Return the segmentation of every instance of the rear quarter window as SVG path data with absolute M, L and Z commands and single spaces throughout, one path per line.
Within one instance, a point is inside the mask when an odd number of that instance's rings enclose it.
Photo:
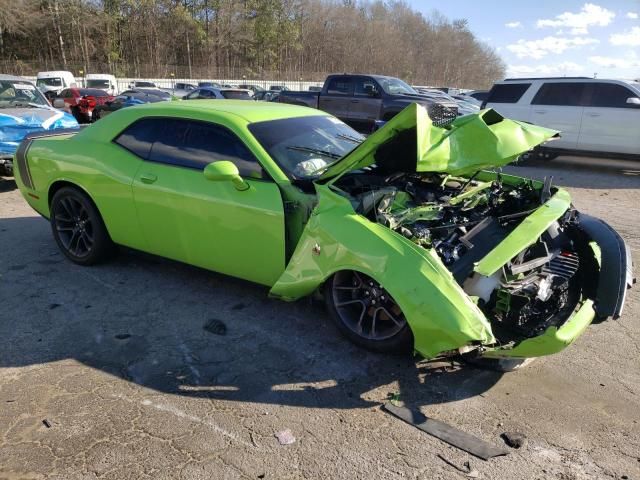
M 519 101 L 522 96 L 528 89 L 531 85 L 531 83 L 506 83 L 504 84 L 498 84 L 493 86 L 486 99 L 486 103 L 515 103 Z

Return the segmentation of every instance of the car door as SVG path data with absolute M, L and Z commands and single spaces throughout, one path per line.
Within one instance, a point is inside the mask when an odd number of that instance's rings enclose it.
M 623 85 L 615 83 L 598 82 L 589 84 L 588 98 L 584 110 L 582 124 L 578 145 L 579 150 L 632 154 L 640 154 L 640 106 L 627 103 L 628 98 L 639 98 L 638 93 Z
M 350 115 L 350 110 L 351 102 L 354 92 L 354 84 L 351 77 L 346 76 L 334 76 L 328 80 L 326 93 L 322 92 L 319 97 L 319 109 L 331 114 L 339 118 L 349 124 L 351 120 Z
M 374 80 L 369 77 L 356 77 L 354 80 L 354 97 L 352 98 L 349 113 L 349 118 L 357 130 L 366 132 L 370 132 L 374 129 L 375 122 L 380 116 L 382 105 L 381 89 Z
M 278 186 L 267 177 L 258 161 L 240 139 L 226 127 L 212 123 L 183 119 L 147 118 L 134 123 L 115 141 L 137 151 L 144 160 L 134 179 L 132 187 L 141 229 L 146 239 L 149 252 L 204 268 L 235 276 L 266 285 L 272 285 L 285 269 L 284 209 Z M 231 160 L 251 187 L 245 191 L 238 191 L 231 182 L 207 180 L 202 171 L 208 163 L 221 160 Z
M 549 146 L 565 149 L 573 149 L 577 148 L 583 116 L 584 106 L 585 88 L 587 84 L 583 82 L 545 82 L 540 88 L 532 100 L 531 105 L 530 123 L 554 129 L 560 131 L 560 138 L 553 141 Z

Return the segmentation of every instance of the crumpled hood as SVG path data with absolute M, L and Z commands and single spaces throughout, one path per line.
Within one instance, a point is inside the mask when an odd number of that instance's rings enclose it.
M 79 128 L 79 124 L 73 116 L 65 112 L 49 107 L 43 106 L 40 108 L 24 108 L 20 107 L 0 109 L 0 155 L 5 156 L 13 156 L 19 144 L 26 135 L 30 133 L 45 130 L 51 130 L 63 128 Z
M 326 180 L 340 176 L 349 171 L 363 168 L 375 164 L 387 172 L 441 172 L 456 175 L 472 174 L 479 170 L 501 166 L 512 162 L 525 152 L 558 135 L 557 131 L 534 125 L 504 118 L 491 108 L 457 118 L 450 125 L 442 127 L 433 125 L 425 107 L 412 103 L 353 150 L 328 168 L 319 179 Z

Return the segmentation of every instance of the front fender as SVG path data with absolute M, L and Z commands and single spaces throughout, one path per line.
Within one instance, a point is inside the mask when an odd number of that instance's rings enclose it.
M 355 212 L 349 201 L 325 185 L 316 185 L 319 203 L 308 222 L 287 268 L 270 291 L 270 295 L 286 300 L 295 300 L 311 293 L 319 287 L 334 273 L 341 270 L 354 270 L 367 274 L 383 285 L 400 306 L 413 332 L 415 350 L 427 358 L 474 343 L 495 343 L 489 322 L 481 311 L 456 282 L 451 274 L 434 254 L 419 247 L 400 235 L 381 225 L 370 221 Z

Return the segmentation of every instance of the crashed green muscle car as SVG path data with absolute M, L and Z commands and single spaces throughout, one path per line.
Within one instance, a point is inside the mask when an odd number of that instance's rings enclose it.
M 415 351 L 427 358 L 461 353 L 487 358 L 526 358 L 556 353 L 573 342 L 592 322 L 621 315 L 627 289 L 632 283 L 631 259 L 624 241 L 604 222 L 575 211 L 568 193 L 547 181 L 539 182 L 491 171 L 555 136 L 555 131 L 503 118 L 491 109 L 462 117 L 445 126 L 435 126 L 422 106 L 411 105 L 366 139 L 337 119 L 317 110 L 281 104 L 264 104 L 229 100 L 154 104 L 121 110 L 81 131 L 34 134 L 25 139 L 16 153 L 16 180 L 26 201 L 50 222 L 54 238 L 66 257 L 87 266 L 106 259 L 115 243 L 270 286 L 270 295 L 292 301 L 321 290 L 337 327 L 356 344 L 377 351 Z

